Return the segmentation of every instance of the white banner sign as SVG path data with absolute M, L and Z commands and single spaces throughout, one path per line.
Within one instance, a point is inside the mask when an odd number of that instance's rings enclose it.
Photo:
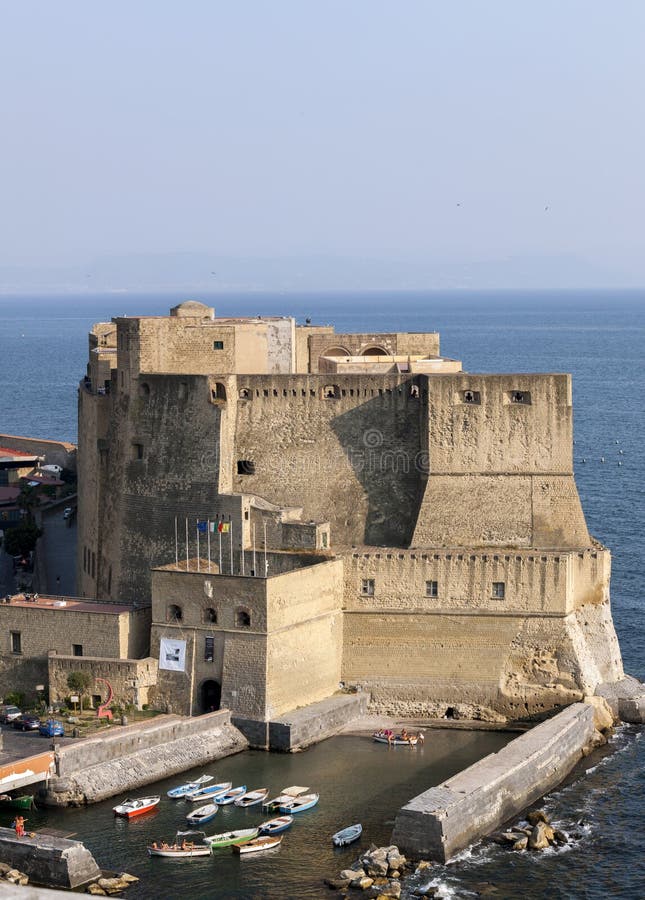
M 186 642 L 181 640 L 167 639 L 161 638 L 160 644 L 159 668 L 162 669 L 178 671 L 185 671 Z

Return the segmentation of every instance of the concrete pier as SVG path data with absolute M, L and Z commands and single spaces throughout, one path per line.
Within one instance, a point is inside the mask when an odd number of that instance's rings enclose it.
M 392 841 L 403 853 L 414 858 L 422 857 L 445 862 L 470 844 L 519 814 L 525 808 L 559 784 L 581 758 L 585 750 L 596 743 L 598 734 L 594 726 L 594 709 L 589 704 L 577 703 L 512 741 L 497 753 L 488 756 L 439 785 L 414 798 L 397 813 Z
M 57 777 L 50 779 L 47 792 L 42 801 L 49 805 L 79 805 L 96 802 L 244 750 L 249 745 L 242 734 L 231 724 L 229 710 L 223 710 L 198 717 L 160 716 L 147 722 L 125 727 L 116 727 L 107 733 L 58 748 L 56 753 Z
M 71 889 L 80 887 L 101 876 L 101 871 L 89 850 L 80 842 L 47 835 L 26 836 L 18 838 L 12 829 L 0 828 L 0 858 L 28 876 L 32 882 L 52 887 Z M 0 893 L 5 892 L 3 883 Z

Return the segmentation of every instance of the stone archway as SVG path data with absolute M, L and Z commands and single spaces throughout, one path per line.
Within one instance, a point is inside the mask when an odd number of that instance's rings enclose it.
M 390 356 L 391 354 L 385 349 L 379 346 L 371 346 L 362 350 L 360 356 Z
M 200 691 L 200 704 L 202 713 L 211 712 L 220 709 L 221 695 L 221 684 L 217 681 L 213 679 L 209 679 L 202 683 Z

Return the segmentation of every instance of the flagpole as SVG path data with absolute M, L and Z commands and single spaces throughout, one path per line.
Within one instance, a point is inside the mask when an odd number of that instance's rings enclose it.
M 255 522 L 253 525 L 253 575 L 257 577 L 256 560 L 256 541 Z
M 199 526 L 199 519 L 196 519 L 196 533 L 197 555 L 197 572 L 200 572 L 200 544 L 199 533 L 200 535 Z
M 210 529 L 211 525 L 210 518 L 207 521 L 207 530 L 208 564 L 208 572 L 211 573 L 211 533 Z
M 241 575 L 243 576 L 245 575 L 244 542 L 244 528 L 242 523 L 241 530 Z
M 185 522 L 185 528 L 186 550 L 186 571 L 189 571 L 189 552 L 188 529 L 188 517 L 186 517 Z
M 219 575 L 223 574 L 222 567 L 222 541 L 221 522 L 218 515 L 218 526 L 219 548 Z
M 264 566 L 265 572 L 264 574 L 266 579 L 268 573 L 267 550 L 267 522 L 265 518 L 264 523 Z
M 175 548 L 176 566 L 178 569 L 178 520 L 176 515 L 175 517 Z
M 233 575 L 233 528 L 232 517 L 229 516 L 230 545 L 230 557 L 231 575 Z

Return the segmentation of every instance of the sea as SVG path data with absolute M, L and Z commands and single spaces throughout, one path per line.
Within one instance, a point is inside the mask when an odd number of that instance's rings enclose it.
M 87 363 L 87 335 L 91 324 L 118 315 L 163 314 L 184 299 L 200 299 L 224 315 L 294 315 L 300 323 L 334 324 L 337 331 L 440 331 L 442 354 L 463 360 L 463 370 L 477 372 L 570 372 L 573 376 L 576 480 L 591 532 L 613 552 L 612 607 L 626 671 L 645 680 L 645 625 L 642 570 L 645 515 L 645 389 L 645 291 L 497 291 L 344 293 L 160 294 L 122 293 L 79 296 L 0 296 L 0 433 L 76 441 L 76 390 Z M 167 837 L 182 817 L 177 811 L 138 824 L 114 822 L 108 803 L 86 810 L 34 814 L 35 821 L 75 831 L 106 866 L 123 867 L 143 877 L 129 893 L 130 898 L 174 897 L 181 891 L 193 898 L 316 898 L 332 895 L 321 881 L 352 862 L 355 851 L 330 852 L 329 829 L 364 819 L 364 845 L 386 841 L 397 803 L 447 776 L 454 750 L 462 764 L 501 746 L 508 736 L 473 733 L 469 739 L 443 731 L 433 732 L 416 760 L 356 737 L 337 737 L 292 758 L 250 752 L 218 763 L 218 775 L 228 771 L 256 785 L 264 778 L 279 790 L 292 773 L 304 784 L 326 786 L 318 808 L 296 823 L 298 838 L 286 841 L 271 859 L 225 859 L 187 862 L 148 860 L 142 850 L 145 841 Z M 444 866 L 435 866 L 417 888 L 437 888 L 441 897 L 554 898 L 645 898 L 645 744 L 642 727 L 620 726 L 606 749 L 589 757 L 567 782 L 544 801 L 553 820 L 575 838 L 566 847 L 537 854 L 511 853 L 486 840 L 471 847 Z

